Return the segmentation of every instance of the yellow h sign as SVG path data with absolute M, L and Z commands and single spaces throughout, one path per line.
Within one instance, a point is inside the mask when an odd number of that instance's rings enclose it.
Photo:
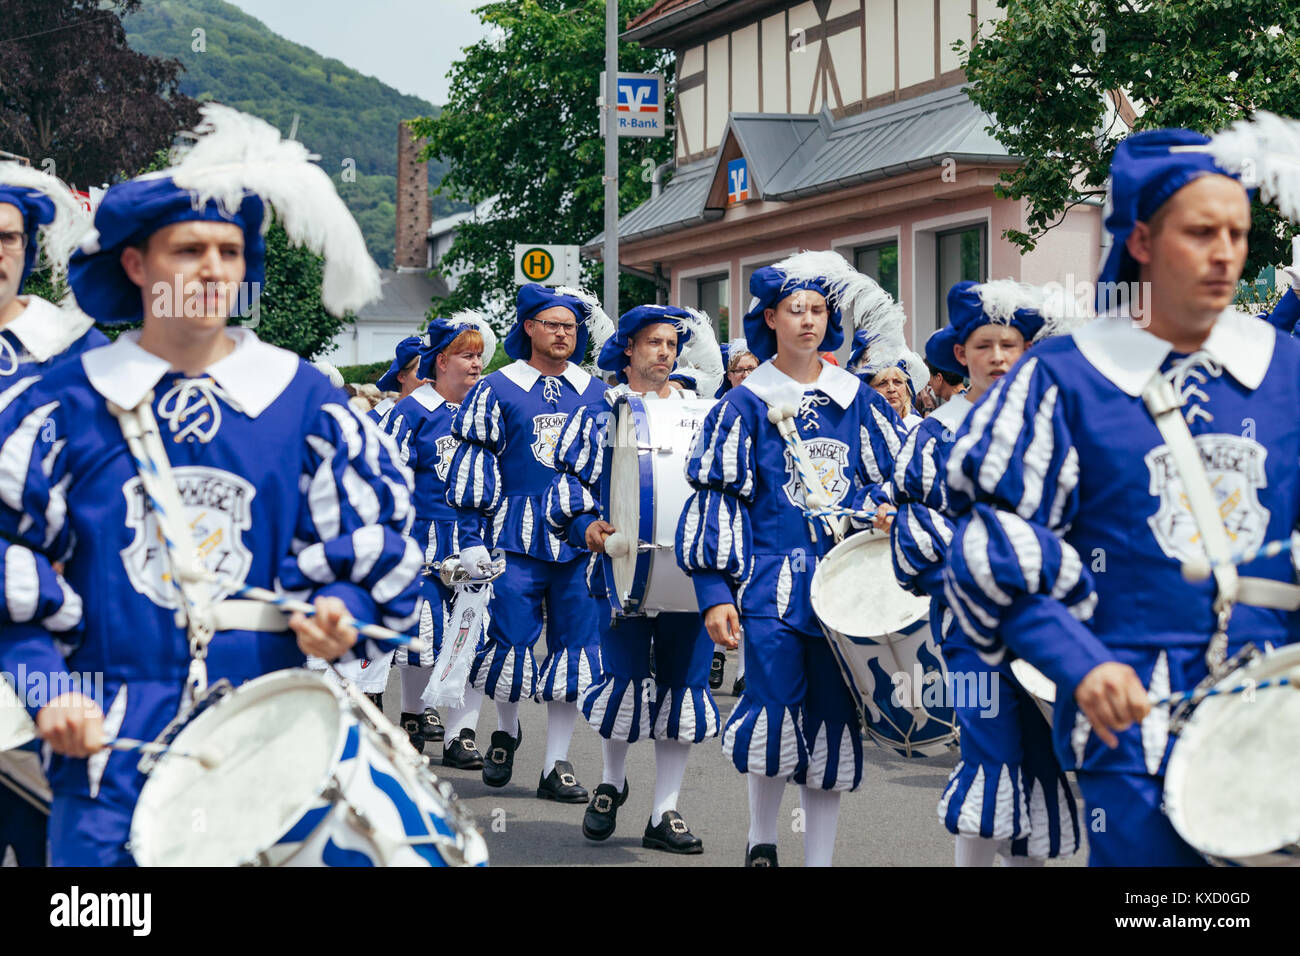
M 543 282 L 550 277 L 554 270 L 555 264 L 553 257 L 547 250 L 540 248 L 532 248 L 525 252 L 521 258 L 521 270 L 532 282 Z

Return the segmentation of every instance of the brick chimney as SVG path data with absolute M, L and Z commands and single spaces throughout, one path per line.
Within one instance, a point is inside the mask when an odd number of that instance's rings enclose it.
M 415 140 L 405 123 L 399 123 L 397 165 L 396 243 L 395 264 L 398 271 L 426 271 L 428 267 L 427 236 L 431 215 L 428 191 L 428 176 L 427 163 L 416 158 L 424 144 L 423 140 Z

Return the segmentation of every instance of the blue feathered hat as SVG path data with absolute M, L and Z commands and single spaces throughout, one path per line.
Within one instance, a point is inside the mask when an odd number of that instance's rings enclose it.
M 420 354 L 425 339 L 420 336 L 411 336 L 399 341 L 395 351 L 395 357 L 386 372 L 377 380 L 376 385 L 380 391 L 400 391 L 401 385 L 398 379 L 399 373 Z
M 26 241 L 23 268 L 18 287 L 20 294 L 24 282 L 38 266 L 38 260 L 43 255 L 45 264 L 51 266 L 58 276 L 63 273 L 69 256 L 87 225 L 88 216 L 67 185 L 60 180 L 41 171 L 12 162 L 0 162 L 0 203 L 14 205 L 21 214 Z
M 1126 249 L 1127 240 L 1138 222 L 1146 222 L 1179 190 L 1202 175 L 1217 174 L 1238 178 L 1235 174 L 1219 164 L 1207 148 L 1211 142 L 1209 136 L 1186 129 L 1156 129 L 1133 134 L 1117 144 L 1111 163 L 1109 192 L 1111 211 L 1104 224 L 1114 239 L 1098 277 L 1097 307 L 1103 309 L 1103 288 L 1112 288 L 1114 283 L 1131 283 L 1139 280 L 1139 266 Z
M 835 252 L 816 251 L 799 253 L 775 264 L 756 270 L 750 279 L 751 304 L 743 320 L 749 350 L 762 362 L 776 355 L 776 336 L 765 320 L 764 311 L 800 290 L 816 291 L 825 298 L 829 310 L 825 336 L 818 347 L 818 351 L 834 351 L 844 340 L 843 317 L 847 315 L 855 328 L 882 335 L 891 341 L 891 352 L 902 347 L 902 330 L 906 319 L 900 306 L 874 281 L 853 269 L 844 257 Z
M 504 345 L 507 355 L 520 361 L 531 358 L 531 340 L 524 330 L 524 322 L 537 316 L 541 311 L 561 305 L 572 313 L 577 323 L 575 348 L 570 360 L 577 364 L 583 360 L 590 335 L 595 335 L 601 346 L 613 330 L 613 325 L 594 295 L 583 290 L 567 287 L 550 288 L 539 284 L 531 283 L 521 286 L 517 294 L 516 321 L 507 334 Z
M 951 288 L 947 297 L 949 324 L 932 335 L 926 345 L 927 358 L 937 367 L 956 374 L 967 375 L 967 368 L 955 358 L 954 346 L 965 342 L 977 328 L 997 322 L 1020 331 L 1027 345 L 1041 335 L 1047 318 L 1044 314 L 1045 298 L 1042 288 L 1008 279 L 980 283 L 969 281 L 959 282 Z
M 486 318 L 479 312 L 472 310 L 463 310 L 448 318 L 438 317 L 430 321 L 421 340 L 420 361 L 417 374 L 421 379 L 436 379 L 436 357 L 465 331 L 473 329 L 480 333 L 484 344 L 481 354 L 484 366 L 490 362 L 496 347 L 496 336 Z
M 597 361 L 597 367 L 608 372 L 615 372 L 619 382 L 627 382 L 626 369 L 630 361 L 625 351 L 638 331 L 650 325 L 664 323 L 673 325 L 677 331 L 677 355 L 681 354 L 683 346 L 691 337 L 691 330 L 687 322 L 692 318 L 685 309 L 667 305 L 642 305 L 629 310 L 620 317 L 615 334 L 602 345 Z M 674 369 L 677 364 L 674 358 Z
M 104 325 L 122 324 L 142 319 L 142 294 L 121 268 L 120 255 L 125 246 L 139 243 L 163 227 L 185 221 L 229 222 L 242 228 L 245 240 L 245 283 L 262 283 L 265 269 L 265 245 L 262 235 L 271 209 L 292 244 L 302 246 L 323 257 L 321 300 L 326 309 L 339 317 L 381 297 L 379 269 L 367 253 L 362 233 L 325 172 L 301 143 L 282 139 L 278 131 L 266 122 L 217 103 L 201 106 L 202 120 L 174 167 L 113 186 L 103 196 L 90 231 L 69 264 L 69 281 L 82 309 Z

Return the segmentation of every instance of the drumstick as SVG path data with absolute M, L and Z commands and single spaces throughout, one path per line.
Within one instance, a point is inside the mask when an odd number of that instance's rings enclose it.
M 262 601 L 276 606 L 286 611 L 296 611 L 312 617 L 317 613 L 314 606 L 305 602 L 289 599 L 262 588 L 243 586 L 233 592 L 232 597 Z M 352 625 L 365 637 L 395 642 L 417 653 L 425 649 L 425 643 L 419 638 L 413 638 L 379 625 L 363 623 L 349 617 L 344 623 Z
M 1273 687 L 1292 686 L 1300 690 L 1300 684 L 1293 683 L 1290 677 L 1281 677 L 1256 683 L 1248 682 L 1225 689 L 1215 688 L 1199 693 L 1194 690 L 1185 691 L 1150 701 L 1152 707 L 1179 703 L 1197 696 L 1206 697 L 1221 695 L 1233 695 L 1245 692 Z
M 1256 548 L 1249 549 L 1231 558 L 1226 562 L 1211 562 L 1204 555 L 1183 562 L 1181 568 L 1182 577 L 1189 582 L 1195 583 L 1207 580 L 1210 576 L 1214 567 L 1223 566 L 1239 566 L 1250 563 L 1261 558 L 1271 558 L 1285 551 L 1292 551 L 1296 548 L 1298 536 L 1294 534 L 1288 539 L 1281 539 L 1266 543 Z
M 197 753 L 176 749 L 169 745 L 129 738 L 117 737 L 103 741 L 103 747 L 121 751 L 137 750 L 144 753 L 171 754 L 198 761 L 207 771 L 214 769 L 221 764 L 221 757 L 210 748 L 205 748 Z

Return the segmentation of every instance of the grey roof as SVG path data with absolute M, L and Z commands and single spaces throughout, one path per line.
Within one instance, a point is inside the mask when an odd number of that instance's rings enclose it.
M 382 299 L 361 308 L 356 315 L 359 320 L 403 320 L 413 318 L 423 319 L 434 297 L 445 297 L 449 290 L 441 278 L 419 271 L 410 272 L 385 269 L 380 271 Z
M 704 205 L 712 180 L 715 163 L 712 156 L 678 168 L 673 178 L 663 189 L 659 196 L 650 199 L 619 220 L 620 239 L 641 238 L 675 230 L 704 221 Z M 604 235 L 603 231 L 583 245 L 584 252 L 602 244 Z
M 964 86 L 950 87 L 838 120 L 827 110 L 819 114 L 731 114 L 722 142 L 734 135 L 750 165 L 750 188 L 755 197 L 771 201 L 789 201 L 942 164 L 948 158 L 967 163 L 1009 164 L 1018 161 L 985 130 L 995 122 L 967 97 Z M 620 239 L 632 241 L 705 221 L 705 203 L 722 161 L 722 148 L 712 156 L 681 168 L 661 193 L 620 219 Z M 586 243 L 583 250 L 593 250 L 604 234 Z

